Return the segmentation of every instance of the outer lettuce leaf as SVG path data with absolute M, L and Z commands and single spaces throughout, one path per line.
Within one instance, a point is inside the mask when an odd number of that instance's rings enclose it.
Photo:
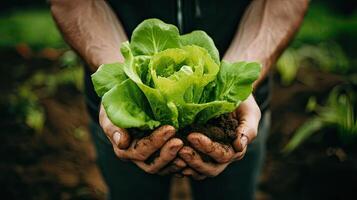
M 220 62 L 219 52 L 215 45 L 213 40 L 203 31 L 193 31 L 193 32 L 183 35 L 180 37 L 181 43 L 183 46 L 190 45 L 196 45 L 201 47 L 207 50 L 213 60 L 214 60 L 219 66 Z
M 212 96 L 214 96 L 213 100 L 218 100 L 221 102 L 211 106 L 200 112 L 197 118 L 197 123 L 206 123 L 209 119 L 217 117 L 222 114 L 234 111 L 239 105 L 243 101 L 250 95 L 253 89 L 252 84 L 259 76 L 261 65 L 255 62 L 243 62 L 231 63 L 224 61 L 221 62 L 220 72 L 218 73 L 218 77 L 215 83 L 216 86 L 213 88 L 206 88 L 206 94 L 202 97 L 207 99 L 200 100 L 208 102 L 212 100 Z
M 200 123 L 204 123 L 208 120 L 219 115 L 213 115 L 220 112 L 221 112 L 221 114 L 233 111 L 235 107 L 234 103 L 230 103 L 225 101 L 214 101 L 205 103 L 198 104 L 192 103 L 188 103 L 178 107 L 179 111 L 179 121 L 180 127 L 184 127 L 195 122 Z
M 100 66 L 96 72 L 91 76 L 94 87 L 95 90 L 97 94 L 101 97 L 112 88 L 118 84 L 122 83 L 125 80 L 129 78 L 125 75 L 123 68 L 123 64 L 119 63 L 114 63 L 112 64 L 104 64 Z
M 122 128 L 126 128 L 139 127 L 145 129 L 152 129 L 160 125 L 160 122 L 152 119 L 147 113 L 150 113 L 150 110 L 146 109 L 148 106 L 145 97 L 135 83 L 129 79 L 128 79 L 120 84 L 118 84 L 106 93 L 103 95 L 102 102 L 104 107 L 110 120 L 116 125 Z
M 154 55 L 154 54 L 169 48 L 175 48 L 180 47 L 179 36 L 179 32 L 176 26 L 169 24 L 167 24 L 158 19 L 147 19 L 138 25 L 132 34 L 130 46 L 135 56 L 140 55 Z
M 239 102 L 235 103 L 233 103 L 225 101 L 212 101 L 214 102 L 210 102 L 210 106 L 206 108 L 199 113 L 198 114 L 196 121 L 197 123 L 201 123 L 201 124 L 205 123 L 210 119 L 217 117 L 225 113 L 227 113 L 231 112 L 235 110 L 239 104 Z
M 215 95 L 215 99 L 220 100 L 225 100 L 230 102 L 237 103 L 246 99 L 251 93 L 253 89 L 252 85 L 255 80 L 259 77 L 260 70 L 261 68 L 261 64 L 254 62 L 241 62 L 231 63 L 224 61 L 222 61 L 219 74 L 218 75 L 216 83 Z

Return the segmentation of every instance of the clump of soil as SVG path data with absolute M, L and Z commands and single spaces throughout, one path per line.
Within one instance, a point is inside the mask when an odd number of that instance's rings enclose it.
M 225 144 L 231 144 L 234 139 L 235 141 L 236 137 L 236 129 L 238 126 L 238 121 L 229 114 L 225 114 L 210 120 L 205 124 L 193 124 L 187 127 L 186 127 L 180 131 L 185 138 L 190 133 L 196 132 L 201 133 L 207 136 L 214 141 L 219 142 Z

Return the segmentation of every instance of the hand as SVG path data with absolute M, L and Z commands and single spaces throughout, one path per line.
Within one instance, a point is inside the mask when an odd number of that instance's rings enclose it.
M 233 141 L 232 145 L 226 145 L 213 141 L 206 136 L 200 133 L 193 133 L 189 134 L 187 139 L 193 148 L 186 146 L 179 151 L 179 156 L 186 162 L 189 167 L 185 168 L 182 172 L 183 175 L 192 177 L 197 180 L 201 180 L 207 177 L 213 177 L 218 175 L 232 162 L 243 158 L 247 150 L 247 145 L 254 140 L 257 135 L 258 127 L 261 116 L 260 110 L 252 95 L 248 97 L 248 99 L 241 103 L 237 110 L 231 114 L 238 120 L 239 124 L 236 130 L 237 138 Z M 196 151 L 196 150 L 211 157 L 215 162 L 205 162 Z
M 105 110 L 101 104 L 99 116 L 99 122 L 104 132 L 112 144 L 116 156 L 121 159 L 130 160 L 147 173 L 164 175 L 177 172 L 184 168 L 186 164 L 183 160 L 177 157 L 178 151 L 183 147 L 183 141 L 177 138 L 172 138 L 175 134 L 175 128 L 167 125 L 159 127 L 151 134 L 139 140 L 135 140 L 131 141 L 130 136 L 126 130 L 118 127 L 113 124 L 112 123 L 107 116 Z M 154 153 L 160 149 L 160 155 L 154 159 L 153 163 L 147 164 L 145 161 Z

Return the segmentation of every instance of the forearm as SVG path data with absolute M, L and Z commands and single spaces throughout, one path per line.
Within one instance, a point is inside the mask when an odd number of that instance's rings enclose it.
M 253 0 L 251 4 L 246 11 L 235 36 L 223 59 L 230 61 L 248 60 L 249 61 L 260 61 L 263 65 L 262 73 L 259 78 L 254 84 L 255 88 L 265 78 L 271 68 L 272 65 L 296 32 L 302 21 L 308 5 L 308 0 Z
M 127 40 L 127 37 L 119 21 L 111 9 L 104 0 L 51 0 L 51 10 L 53 17 L 62 33 L 65 40 L 90 66 L 93 72 L 97 69 L 100 64 L 107 63 L 111 63 L 123 60 L 119 48 L 121 43 Z

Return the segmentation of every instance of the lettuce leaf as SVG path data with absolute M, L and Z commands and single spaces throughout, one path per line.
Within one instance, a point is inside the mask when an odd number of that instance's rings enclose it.
M 183 35 L 180 38 L 181 43 L 183 46 L 188 45 L 194 45 L 199 46 L 207 50 L 211 57 L 218 65 L 220 64 L 220 60 L 219 53 L 215 45 L 213 40 L 203 31 L 193 31 L 193 32 Z
M 98 95 L 102 98 L 102 102 L 109 118 L 116 125 L 123 128 L 131 128 L 152 129 L 160 125 L 169 124 L 179 129 L 194 123 L 205 123 L 210 119 L 225 113 L 231 112 L 238 107 L 240 102 L 244 101 L 252 92 L 252 84 L 259 76 L 261 65 L 255 62 L 241 62 L 231 63 L 224 61 L 220 62 L 219 53 L 212 39 L 204 31 L 196 31 L 180 36 L 178 29 L 173 25 L 167 24 L 157 19 L 148 19 L 139 24 L 133 33 L 130 42 L 124 42 L 121 47 L 121 53 L 125 59 L 125 63 L 103 64 L 92 76 L 92 80 Z
M 145 129 L 152 129 L 160 124 L 160 122 L 153 120 L 149 115 L 150 110 L 146 108 L 148 108 L 147 102 L 145 98 L 135 83 L 132 80 L 128 79 L 114 87 L 106 93 L 104 95 L 102 98 L 102 102 L 108 116 L 111 121 L 118 126 L 123 128 L 138 127 Z
M 96 72 L 92 75 L 92 79 L 95 90 L 97 94 L 101 97 L 112 88 L 118 84 L 119 84 L 128 79 L 123 69 L 123 64 L 119 63 L 115 63 L 111 64 L 105 64 L 100 66 Z
M 133 32 L 131 39 L 130 48 L 132 49 L 134 56 L 141 55 L 154 55 L 154 54 L 169 48 L 175 48 L 180 47 L 179 37 L 180 37 L 178 29 L 176 26 L 164 23 L 158 19 L 149 19 L 144 21 L 140 24 L 137 27 Z

